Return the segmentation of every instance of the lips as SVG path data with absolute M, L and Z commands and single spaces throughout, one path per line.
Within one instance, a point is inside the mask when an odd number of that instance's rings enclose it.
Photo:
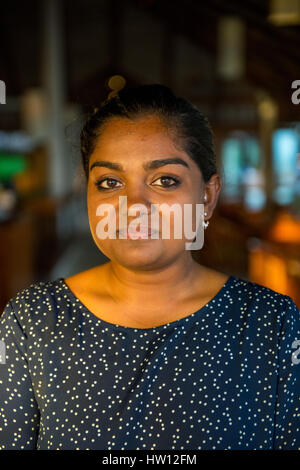
M 139 226 L 139 230 L 133 230 L 123 229 L 117 230 L 117 232 L 128 239 L 147 239 L 151 238 L 152 233 L 151 232 L 151 226 L 150 228 L 145 226 Z M 153 235 L 155 235 L 159 233 L 157 230 L 153 230 Z

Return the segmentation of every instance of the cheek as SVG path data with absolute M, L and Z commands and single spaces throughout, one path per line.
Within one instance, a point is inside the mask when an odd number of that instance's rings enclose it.
M 172 240 L 180 242 L 179 236 L 182 241 L 190 238 L 188 234 L 192 231 L 196 231 L 197 219 L 199 224 L 200 215 L 201 213 L 198 206 L 198 220 L 197 217 L 197 203 L 187 199 L 186 202 L 182 203 L 182 199 L 177 205 L 176 203 L 173 210 L 168 210 L 168 208 L 163 208 L 160 213 L 160 226 L 163 231 L 163 224 L 166 228 L 166 234 L 168 226 L 170 229 L 170 234 Z M 184 236 L 186 232 L 187 236 Z
M 88 202 L 88 216 L 90 227 L 93 233 L 97 232 L 96 231 L 96 226 L 99 220 L 99 218 L 96 214 L 97 208 L 97 204 L 93 203 L 90 199 Z

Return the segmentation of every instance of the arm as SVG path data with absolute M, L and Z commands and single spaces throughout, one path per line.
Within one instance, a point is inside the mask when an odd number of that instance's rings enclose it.
M 273 449 L 294 450 L 300 450 L 300 311 L 289 296 L 286 296 L 286 309 L 279 338 L 278 362 L 277 375 L 277 387 L 275 417 L 275 427 L 273 443 Z
M 27 337 L 14 310 L 10 302 L 8 302 L 0 319 L 0 419 L 0 450 L 27 449 L 36 449 L 39 426 L 39 409 L 35 398 L 28 366 L 26 345 L 27 341 Z

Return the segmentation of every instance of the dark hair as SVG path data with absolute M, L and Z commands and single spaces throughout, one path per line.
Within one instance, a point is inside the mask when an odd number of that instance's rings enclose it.
M 133 119 L 149 115 L 157 115 L 172 132 L 175 141 L 179 142 L 180 148 L 190 156 L 200 168 L 205 182 L 207 182 L 213 174 L 217 173 L 217 168 L 211 128 L 207 118 L 202 114 L 196 106 L 183 97 L 177 97 L 169 87 L 159 84 L 147 84 L 134 87 L 125 87 L 112 97 L 107 99 L 90 114 L 82 129 L 80 137 L 82 161 L 87 180 L 89 173 L 89 159 L 96 145 L 97 139 L 100 135 L 104 125 L 112 118 L 124 118 Z

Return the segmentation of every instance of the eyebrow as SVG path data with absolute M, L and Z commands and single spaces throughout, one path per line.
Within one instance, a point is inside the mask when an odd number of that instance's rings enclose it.
M 180 158 L 165 158 L 167 159 L 162 159 L 149 161 L 144 163 L 143 167 L 146 171 L 149 170 L 158 168 L 167 165 L 171 164 L 175 164 L 182 165 L 190 169 L 190 168 L 187 162 Z M 95 167 L 105 167 L 107 168 L 124 172 L 124 170 L 123 166 L 117 163 L 115 163 L 107 161 L 96 161 L 90 166 L 90 171 Z

